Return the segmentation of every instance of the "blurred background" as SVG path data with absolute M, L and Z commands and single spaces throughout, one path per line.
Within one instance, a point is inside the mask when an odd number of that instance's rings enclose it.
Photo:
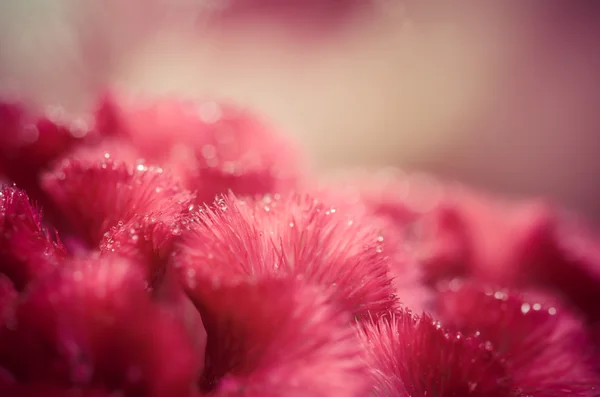
M 590 1 L 501 1 L 489 2 L 461 1 L 445 2 L 386 0 L 105 0 L 101 2 L 74 0 L 0 0 L 0 95 L 18 95 L 37 108 L 56 103 L 74 112 L 88 111 L 95 96 L 109 86 L 138 95 L 179 95 L 193 98 L 216 97 L 230 100 L 254 108 L 281 128 L 301 141 L 319 170 L 353 166 L 397 166 L 409 170 L 422 170 L 501 193 L 513 195 L 542 195 L 600 222 L 600 189 L 595 185 L 600 176 L 600 40 L 600 8 Z

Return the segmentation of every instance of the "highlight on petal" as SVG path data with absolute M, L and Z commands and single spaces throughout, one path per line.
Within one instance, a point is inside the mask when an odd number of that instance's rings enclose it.
M 381 236 L 369 221 L 338 209 L 307 195 L 292 194 L 284 196 L 266 196 L 261 199 L 240 200 L 231 195 L 217 202 L 215 206 L 201 211 L 188 233 L 184 234 L 174 261 L 175 266 L 180 266 L 184 284 L 192 286 L 206 279 L 224 283 L 253 278 L 297 278 L 328 289 L 340 304 L 355 316 L 362 317 L 384 313 L 396 306 L 392 280 L 388 272 L 389 258 L 383 253 Z
M 13 374 L 18 383 L 33 384 L 37 383 L 60 387 L 100 387 L 109 391 L 121 390 L 127 395 L 160 396 L 186 396 L 193 391 L 196 378 L 201 368 L 198 355 L 181 320 L 168 310 L 153 301 L 145 289 L 145 280 L 137 265 L 114 257 L 101 259 L 88 259 L 69 262 L 52 276 L 35 285 L 17 308 L 14 323 L 0 330 L 0 364 Z
M 297 397 L 362 396 L 366 388 L 366 370 L 351 327 L 348 327 L 348 314 L 331 305 L 329 296 L 318 289 L 294 280 L 281 280 L 267 279 L 225 285 L 203 284 L 189 291 L 189 295 L 201 314 L 207 332 L 206 365 L 200 387 L 208 396 L 288 396 Z
M 25 193 L 21 190 L 9 185 L 5 185 L 0 188 L 0 273 L 4 274 L 14 283 L 15 287 L 21 290 L 31 281 L 53 270 L 66 255 L 66 251 L 64 247 L 56 237 L 56 233 L 50 233 L 42 223 L 42 216 L 39 210 L 34 207 Z
M 591 371 L 590 362 L 590 342 L 583 323 L 576 317 L 558 305 L 542 297 L 528 296 L 506 290 L 480 287 L 475 281 L 462 284 L 458 281 L 453 281 L 446 290 L 439 294 L 437 309 L 445 325 L 461 331 L 466 335 L 477 335 L 489 342 L 493 347 L 496 353 L 505 363 L 516 385 L 527 395 L 578 396 L 593 396 L 600 386 Z
M 76 229 L 91 247 L 96 247 L 108 231 L 115 226 L 120 226 L 140 215 L 161 216 L 175 214 L 188 207 L 193 196 L 181 187 L 177 179 L 159 167 L 125 163 L 108 158 L 98 161 L 85 161 L 73 156 L 65 159 L 50 172 L 43 175 L 42 184 L 44 189 Z
M 183 180 L 186 188 L 197 192 L 197 203 L 212 203 L 217 195 L 226 193 L 230 190 L 239 195 L 252 195 L 270 193 L 281 193 L 295 187 L 301 175 L 301 162 L 293 144 L 278 134 L 248 111 L 210 101 L 195 103 L 167 99 L 148 103 L 120 103 L 108 95 L 101 105 L 97 117 L 98 130 L 105 134 L 111 133 L 128 141 L 151 163 L 157 162 L 177 173 Z
M 364 323 L 358 327 L 358 335 L 370 369 L 373 382 L 371 396 L 392 397 L 426 397 L 430 396 L 447 397 L 461 396 L 502 397 L 514 396 L 511 382 L 502 365 L 494 356 L 493 352 L 485 347 L 478 338 L 467 338 L 458 333 L 447 332 L 427 314 L 419 317 L 408 311 L 401 311 L 393 315 L 382 317 L 369 323 Z

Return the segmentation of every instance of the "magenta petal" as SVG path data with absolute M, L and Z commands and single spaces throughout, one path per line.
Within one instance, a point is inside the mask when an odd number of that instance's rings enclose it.
M 427 315 L 419 317 L 408 311 L 402 311 L 396 314 L 359 326 L 359 337 L 371 370 L 373 385 L 371 396 L 392 397 L 453 397 L 457 396 L 506 397 L 514 396 L 509 378 L 500 362 L 496 360 L 492 352 L 487 350 L 477 338 L 467 338 L 459 334 L 449 333 Z
M 121 225 L 140 215 L 152 215 L 157 216 L 174 214 L 189 206 L 192 196 L 180 186 L 177 180 L 161 168 L 139 164 L 128 164 L 106 158 L 100 161 L 91 161 L 79 160 L 76 155 L 64 160 L 51 172 L 44 175 L 42 182 L 44 189 L 75 227 L 92 247 L 98 246 L 104 235 L 113 227 Z
M 16 322 L 9 328 L 4 328 L 0 333 L 0 362 L 22 382 L 40 382 L 66 386 L 75 385 L 99 385 L 111 390 L 124 390 L 126 395 L 151 396 L 188 395 L 193 389 L 200 363 L 183 323 L 171 313 L 151 300 L 145 289 L 144 277 L 138 266 L 115 258 L 97 260 L 92 259 L 70 263 L 58 272 L 37 285 L 17 309 Z
M 360 353 L 346 314 L 329 305 L 329 297 L 318 290 L 292 280 L 263 280 L 226 286 L 203 284 L 189 291 L 190 297 L 201 313 L 207 332 L 206 367 L 201 386 L 207 395 L 222 396 L 263 396 L 267 397 L 286 396 L 300 397 L 359 396 L 365 385 L 365 368 L 360 358 Z
M 600 386 L 591 373 L 589 343 L 583 323 L 558 305 L 542 298 L 529 297 L 505 290 L 479 287 L 476 283 L 468 283 L 463 285 L 453 282 L 452 287 L 439 295 L 438 310 L 446 325 L 453 327 L 468 335 L 477 334 L 491 343 L 499 357 L 503 359 L 516 384 L 527 393 L 534 395 L 553 392 L 557 396 L 593 396 L 594 387 Z
M 189 233 L 184 234 L 175 263 L 181 267 L 184 283 L 195 284 L 202 278 L 226 283 L 237 279 L 293 277 L 326 288 L 334 295 L 339 303 L 355 316 L 362 317 L 384 313 L 397 306 L 391 277 L 388 272 L 389 259 L 381 249 L 381 238 L 377 230 L 367 221 L 321 202 L 309 196 L 293 194 L 285 197 L 267 196 L 262 199 L 242 201 L 231 196 L 217 203 L 215 207 L 202 211 Z
M 292 144 L 288 142 L 251 114 L 245 111 L 213 102 L 195 103 L 172 100 L 121 105 L 109 96 L 99 110 L 97 117 L 98 128 L 104 133 L 111 132 L 134 145 L 149 162 L 157 162 L 175 171 L 183 180 L 187 188 L 197 192 L 198 203 L 212 203 L 218 194 L 225 194 L 230 190 L 240 195 L 249 195 L 284 192 L 294 187 L 300 175 L 300 162 Z
M 42 217 L 40 211 L 33 207 L 26 194 L 13 186 L 3 185 L 0 191 L 0 273 L 4 273 L 15 285 L 19 289 L 23 289 L 29 281 L 42 276 L 53 270 L 56 266 L 66 255 L 66 251 L 62 244 L 42 225 Z

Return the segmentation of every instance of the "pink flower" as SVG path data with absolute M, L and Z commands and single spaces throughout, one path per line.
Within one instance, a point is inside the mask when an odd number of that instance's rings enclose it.
M 348 314 L 330 305 L 330 297 L 317 289 L 297 281 L 266 279 L 227 285 L 211 284 L 201 284 L 190 290 L 189 294 L 202 316 L 207 332 L 206 368 L 201 381 L 201 390 L 208 396 L 298 396 L 362 396 L 366 391 L 366 369 L 361 359 L 361 352 L 350 327 Z
M 148 166 L 142 163 L 133 164 L 111 159 L 110 151 L 99 161 L 77 159 L 77 156 L 65 158 L 50 172 L 42 175 L 42 186 L 61 211 L 71 222 L 75 229 L 91 247 L 97 246 L 105 235 L 112 227 L 120 226 L 133 220 L 139 216 L 173 216 L 181 212 L 191 204 L 193 196 L 182 187 L 174 177 L 160 167 Z
M 85 128 L 55 111 L 42 118 L 30 117 L 20 105 L 0 105 L 0 172 L 19 186 L 3 185 L 0 191 L 0 396 L 169 397 L 231 396 L 266 397 L 462 396 L 513 397 L 597 396 L 599 388 L 600 240 L 572 218 L 539 201 L 504 202 L 417 174 L 380 179 L 367 176 L 327 185 L 303 183 L 302 164 L 293 147 L 249 113 L 210 102 L 195 104 L 172 100 L 145 103 L 118 103 L 108 98 Z M 44 217 L 30 196 L 43 206 Z M 415 317 L 410 309 L 427 312 Z
M 55 233 L 51 233 L 43 224 L 41 213 L 33 206 L 25 193 L 13 186 L 3 185 L 0 190 L 0 272 L 7 276 L 18 289 L 24 289 L 29 282 L 54 270 L 61 260 L 65 258 L 66 252 L 65 248 L 57 238 Z
M 67 117 L 61 107 L 49 107 L 42 116 L 37 116 L 23 104 L 18 102 L 5 103 L 0 101 L 0 173 L 4 174 L 21 188 L 26 190 L 31 197 L 40 202 L 46 207 L 48 215 L 54 216 L 44 194 L 38 186 L 38 176 L 40 171 L 53 161 L 81 142 L 96 141 L 99 137 L 92 130 L 94 124 L 83 118 L 77 118 Z
M 130 142 L 149 163 L 162 165 L 166 168 L 170 168 L 180 176 L 186 188 L 196 192 L 198 203 L 211 203 L 217 194 L 225 194 L 230 190 L 239 195 L 252 195 L 270 193 L 281 193 L 295 187 L 302 172 L 301 162 L 295 148 L 261 120 L 244 110 L 214 102 L 195 103 L 176 100 L 167 100 L 145 103 L 131 103 L 123 107 L 111 97 L 107 98 L 97 113 L 97 128 L 105 134 L 111 133 L 119 137 L 121 141 Z
M 201 211 L 190 232 L 184 235 L 174 264 L 181 267 L 183 282 L 189 285 L 204 283 L 203 279 L 226 283 L 238 280 L 280 278 L 302 279 L 309 283 L 321 286 L 331 291 L 339 303 L 354 315 L 360 317 L 384 313 L 394 308 L 397 303 L 393 294 L 392 280 L 388 273 L 388 259 L 381 247 L 381 239 L 377 229 L 372 227 L 367 219 L 356 217 L 307 195 L 292 194 L 284 196 L 266 196 L 261 199 L 241 200 L 231 196 L 217 202 L 216 206 Z
M 463 284 L 454 280 L 447 289 L 438 296 L 437 310 L 445 326 L 450 326 L 468 335 L 477 335 L 486 340 L 504 362 L 516 385 L 527 395 L 538 395 L 548 393 L 555 395 L 565 395 L 592 396 L 600 385 L 592 372 L 590 357 L 590 339 L 581 320 L 550 299 L 534 295 L 530 296 L 507 290 L 479 287 L 474 281 Z
M 193 390 L 196 377 L 200 369 L 200 359 L 180 321 L 165 307 L 153 301 L 146 292 L 144 278 L 138 266 L 116 258 L 98 260 L 90 259 L 65 262 L 59 271 L 37 284 L 17 304 L 14 316 L 0 332 L 0 361 L 13 376 L 18 384 L 36 384 L 66 388 L 70 386 L 87 388 L 102 387 L 106 390 L 123 390 L 127 395 L 152 396 L 190 395 Z
M 416 397 L 437 396 L 441 397 L 460 396 L 505 397 L 514 396 L 511 381 L 502 365 L 478 338 L 467 338 L 459 334 L 446 331 L 428 315 L 418 317 L 407 310 L 396 313 L 358 327 L 358 335 L 371 371 L 373 386 L 372 396 L 393 397 Z

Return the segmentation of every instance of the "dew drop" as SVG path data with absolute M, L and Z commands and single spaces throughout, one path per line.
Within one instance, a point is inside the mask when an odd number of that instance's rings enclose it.
M 521 306 L 521 311 L 523 314 L 527 314 L 531 309 L 531 308 L 530 304 L 526 303 L 523 303 Z

